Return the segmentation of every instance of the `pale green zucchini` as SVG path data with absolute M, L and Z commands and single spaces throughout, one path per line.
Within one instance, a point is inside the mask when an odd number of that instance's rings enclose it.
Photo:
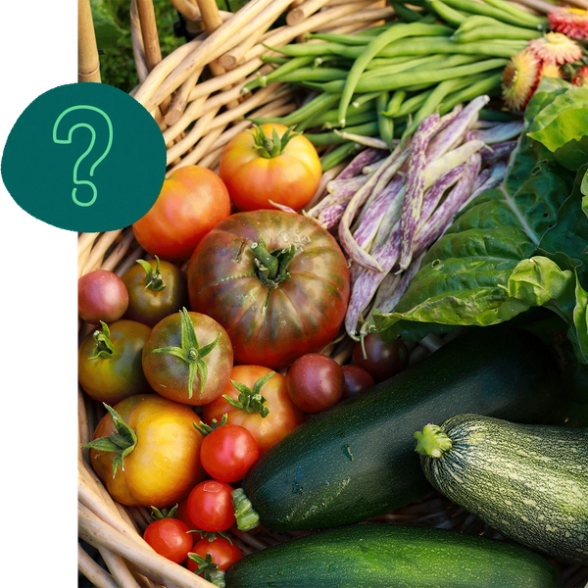
M 449 418 L 439 426 L 429 425 L 421 432 L 416 433 L 418 451 L 421 455 L 421 465 L 428 480 L 435 488 L 451 500 L 484 521 L 503 535 L 561 561 L 588 564 L 588 429 L 517 424 L 494 418 L 466 414 Z

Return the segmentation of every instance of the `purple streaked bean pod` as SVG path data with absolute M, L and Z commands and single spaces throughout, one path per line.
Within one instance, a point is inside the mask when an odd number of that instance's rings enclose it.
M 377 161 L 381 160 L 384 152 L 376 149 L 365 149 L 356 155 L 337 177 L 338 180 L 342 180 L 350 178 L 360 174 L 363 168 Z
M 415 256 L 420 254 L 442 235 L 453 218 L 462 207 L 471 199 L 480 169 L 481 163 L 481 157 L 479 153 L 474 153 L 468 160 L 468 164 L 463 174 L 458 182 L 416 236 L 414 247 Z
M 369 178 L 364 176 L 358 176 L 357 179 L 361 181 L 352 185 L 350 180 L 344 180 L 348 185 L 342 186 L 336 191 L 328 196 L 324 200 L 328 201 L 328 206 L 322 208 L 315 217 L 318 222 L 327 230 L 335 228 L 339 223 L 350 201 L 361 186 L 367 182 Z
M 473 100 L 453 119 L 451 123 L 444 128 L 429 144 L 427 151 L 427 161 L 433 162 L 461 143 L 469 129 L 477 122 L 478 118 L 479 112 L 491 99 L 487 96 L 480 96 Z
M 484 143 L 479 140 L 472 140 L 463 144 L 427 165 L 425 176 L 425 190 L 436 183 L 439 178 L 450 170 L 468 161 L 470 157 L 484 147 Z
M 507 159 L 518 144 L 518 140 L 511 140 L 492 144 L 491 146 L 487 145 L 481 149 L 482 163 L 484 165 L 491 165 L 503 159 Z
M 382 282 L 376 294 L 373 307 L 383 313 L 392 312 L 408 287 L 409 283 L 416 274 L 420 268 L 425 253 L 423 250 L 412 262 L 405 272 L 400 275 L 390 272 Z
M 314 206 L 306 212 L 307 216 L 318 219 L 321 214 L 333 206 L 336 206 L 344 201 L 346 205 L 360 187 L 369 180 L 367 176 L 360 175 L 352 178 L 331 180 L 327 185 L 327 194 Z
M 407 186 L 400 221 L 401 246 L 399 263 L 402 270 L 409 266 L 412 256 L 412 249 L 415 232 L 421 215 L 423 196 L 425 189 L 427 160 L 426 153 L 427 145 L 439 128 L 441 123 L 439 114 L 435 113 L 426 117 L 419 126 L 412 139 L 410 155 L 408 162 Z
M 517 138 L 524 128 L 524 121 L 513 121 L 497 124 L 491 128 L 472 131 L 473 138 L 482 140 L 487 144 L 499 143 Z
M 420 230 L 424 224 L 429 218 L 441 200 L 445 192 L 459 180 L 465 170 L 466 164 L 463 164 L 450 170 L 445 174 L 433 185 L 424 193 L 422 209 L 418 224 L 418 230 Z
M 366 251 L 361 248 L 356 242 L 351 232 L 351 226 L 356 215 L 360 208 L 368 199 L 381 177 L 385 175 L 392 177 L 404 163 L 408 157 L 410 149 L 403 144 L 397 147 L 390 155 L 387 162 L 380 167 L 356 193 L 351 200 L 348 205 L 339 224 L 338 234 L 341 245 L 349 257 L 349 258 L 365 268 L 380 272 L 383 271 L 379 263 Z
M 353 233 L 353 237 L 360 247 L 367 250 L 371 245 L 388 210 L 392 202 L 396 201 L 404 197 L 404 192 L 400 193 L 403 187 L 404 181 L 402 176 L 397 175 L 374 199 L 369 206 L 364 206 L 361 214 L 357 221 Z M 397 209 L 401 210 L 401 201 Z
M 292 208 L 280 203 L 277 203 L 271 200 L 267 201 L 273 206 L 282 211 L 285 212 L 297 214 L 298 212 Z
M 355 192 L 368 180 L 368 176 L 362 174 L 350 178 L 344 179 L 337 178 L 328 182 L 327 187 L 328 193 L 332 194 L 340 191 L 351 192 Z
M 373 163 L 363 167 L 361 171 L 361 173 L 366 174 L 371 174 L 384 164 L 387 158 L 383 158 L 378 160 Z
M 498 187 L 506 175 L 508 165 L 505 161 L 500 161 L 490 168 L 487 168 L 488 174 L 486 178 L 482 178 L 482 172 L 479 177 L 483 179 L 483 181 L 477 182 L 473 192 L 469 200 L 464 205 L 464 206 L 476 197 L 484 192 Z

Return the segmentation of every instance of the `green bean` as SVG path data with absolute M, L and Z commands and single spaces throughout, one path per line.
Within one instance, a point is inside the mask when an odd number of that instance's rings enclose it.
M 529 40 L 541 37 L 543 33 L 540 31 L 500 24 L 499 26 L 478 27 L 462 33 L 456 32 L 451 39 L 458 43 L 476 42 L 481 40 L 492 39 L 499 37 L 507 37 L 513 40 Z
M 366 68 L 367 71 L 381 67 L 391 66 L 394 65 L 409 62 L 415 58 L 411 55 L 407 55 L 405 56 L 394 57 L 386 58 L 375 58 L 370 62 Z
M 420 21 L 423 16 L 421 13 L 414 10 L 410 8 L 401 2 L 391 0 L 390 3 L 401 20 L 405 22 L 416 22 Z
M 276 120 L 272 118 L 261 118 L 251 119 L 254 123 L 259 124 L 266 122 L 279 122 L 287 126 L 297 125 L 307 118 L 313 116 L 318 113 L 330 109 L 338 103 L 339 97 L 337 94 L 330 94 L 324 93 L 317 96 L 293 112 Z
M 525 27 L 526 28 L 537 28 L 538 24 L 531 23 L 527 20 L 524 21 L 508 12 L 483 3 L 476 0 L 444 0 L 446 4 L 458 10 L 461 10 L 475 14 L 492 17 L 507 23 Z M 545 19 L 540 19 L 542 23 L 547 21 Z
M 357 108 L 363 104 L 371 101 L 377 98 L 380 92 L 373 92 L 371 93 L 365 93 L 353 98 L 353 100 L 349 106 L 353 108 Z
M 312 62 L 312 57 L 305 56 L 296 58 L 290 59 L 285 63 L 264 76 L 258 76 L 257 79 L 250 82 L 242 88 L 241 92 L 246 93 L 258 87 L 265 87 L 269 82 L 276 81 L 276 78 L 282 75 L 295 71 L 304 66 Z
M 359 81 L 361 81 L 379 76 L 393 75 L 405 71 L 414 69 L 419 66 L 431 63 L 440 60 L 441 56 L 432 56 L 428 57 L 424 57 L 415 59 L 413 58 L 409 61 L 394 65 L 382 67 L 375 69 L 369 70 L 363 73 Z
M 471 15 L 466 18 L 460 25 L 456 32 L 457 33 L 465 32 L 481 26 L 491 25 L 492 26 L 496 26 L 503 23 L 497 19 L 486 16 L 475 15 Z
M 390 117 L 395 117 L 401 106 L 406 96 L 406 92 L 403 90 L 397 90 L 392 96 L 388 103 L 386 107 L 385 114 Z
M 398 110 L 395 119 L 399 119 L 415 112 L 419 109 L 426 100 L 433 90 L 427 90 L 411 97 L 404 101 Z
M 400 24 L 392 26 L 387 30 L 376 37 L 368 44 L 354 63 L 347 78 L 339 106 L 339 117 L 342 125 L 344 126 L 347 109 L 351 100 L 360 77 L 366 66 L 381 50 L 394 41 L 410 36 L 446 35 L 452 31 L 442 25 L 433 25 L 417 23 L 411 23 L 409 24 Z
M 348 121 L 349 125 L 355 126 L 369 122 L 377 121 L 377 115 L 376 111 L 372 109 L 368 111 L 352 114 L 348 117 Z M 325 130 L 329 130 L 340 127 L 336 119 L 334 122 L 327 122 L 323 124 L 322 129 Z
M 380 137 L 385 141 L 392 151 L 392 142 L 394 134 L 394 120 L 384 114 L 389 102 L 389 92 L 382 92 L 376 100 L 377 117 Z
M 316 39 L 347 45 L 367 45 L 371 40 L 370 36 L 365 35 L 361 36 L 354 34 L 321 33 L 313 33 L 308 35 L 307 39 Z
M 447 98 L 442 104 L 439 110 L 440 114 L 444 114 L 452 110 L 456 105 L 473 99 L 484 94 L 490 94 L 500 90 L 502 79 L 502 68 L 489 76 L 487 74 L 482 78 L 477 81 L 472 83 L 466 88 L 450 95 Z
M 324 81 L 326 82 L 334 80 L 344 80 L 348 74 L 347 70 L 332 68 L 323 68 L 319 67 L 313 68 L 304 68 L 302 67 L 297 70 L 280 75 L 273 75 L 272 81 L 295 83 L 310 81 Z
M 486 3 L 495 8 L 511 14 L 513 17 L 518 18 L 520 23 L 527 22 L 531 26 L 534 24 L 537 28 L 542 29 L 546 28 L 547 19 L 534 15 L 527 11 L 520 8 L 513 3 L 502 0 L 485 0 Z
M 322 112 L 313 117 L 312 118 L 312 126 L 319 126 L 327 123 L 332 125 L 336 125 L 338 121 L 337 116 L 337 107 L 330 110 Z M 351 107 L 351 116 L 355 116 L 367 112 L 374 112 L 374 107 L 370 100 L 359 105 L 355 108 Z
M 288 62 L 290 58 L 284 57 L 273 56 L 267 55 L 261 55 L 260 58 L 263 62 L 269 63 L 284 64 Z
M 320 158 L 322 170 L 324 172 L 338 165 L 348 157 L 360 150 L 362 146 L 353 142 L 345 142 L 326 154 Z
M 314 57 L 326 54 L 342 55 L 347 47 L 345 44 L 324 42 L 326 43 L 292 43 L 279 48 L 270 46 L 263 44 L 262 45 L 268 49 L 279 53 L 293 57 L 306 56 L 310 56 Z
M 335 132 L 328 132 L 330 133 L 310 134 L 305 134 L 306 138 L 314 145 L 317 146 L 343 143 L 348 141 Z M 352 127 L 346 127 L 345 130 L 350 133 L 367 136 L 377 136 L 379 131 L 378 121 Z
M 449 23 L 458 27 L 467 18 L 465 14 L 449 6 L 440 0 L 428 0 L 427 5 L 429 7 L 434 11 L 442 18 Z

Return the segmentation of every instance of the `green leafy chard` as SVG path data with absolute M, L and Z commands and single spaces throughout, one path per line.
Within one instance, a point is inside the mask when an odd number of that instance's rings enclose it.
M 390 338 L 419 325 L 435 328 L 467 325 L 486 326 L 507 321 L 534 307 L 543 306 L 557 313 L 569 326 L 568 335 L 579 361 L 588 363 L 587 289 L 588 285 L 588 206 L 586 168 L 588 157 L 588 92 L 560 80 L 544 79 L 527 109 L 525 130 L 511 159 L 506 177 L 501 186 L 482 194 L 461 211 L 442 237 L 428 250 L 420 268 L 392 313 L 374 315 L 375 329 Z

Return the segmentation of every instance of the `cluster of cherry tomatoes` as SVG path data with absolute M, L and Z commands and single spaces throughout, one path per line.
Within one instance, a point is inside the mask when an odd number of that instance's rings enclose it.
M 296 136 L 288 141 L 288 165 L 271 153 L 279 136 L 268 142 L 250 134 L 228 150 L 221 162 L 221 177 L 199 166 L 186 166 L 169 176 L 153 209 L 133 226 L 135 237 L 152 258 L 139 261 L 119 276 L 105 269 L 84 274 L 78 285 L 80 319 L 93 326 L 79 346 L 79 381 L 84 392 L 107 409 L 88 445 L 90 462 L 113 498 L 124 505 L 151 507 L 154 520 L 145 530 L 144 538 L 158 553 L 210 579 L 243 555 L 225 533 L 236 523 L 231 494 L 257 459 L 309 417 L 365 390 L 405 368 L 408 352 L 401 341 L 384 342 L 373 333 L 354 346 L 351 364 L 343 365 L 319 351 L 335 337 L 344 318 L 350 290 L 347 262 L 334 237 L 310 219 L 298 214 L 266 209 L 271 196 L 305 193 L 304 198 L 284 203 L 299 209 L 317 188 L 309 179 L 297 193 L 295 181 L 264 191 L 269 185 L 247 175 L 261 153 L 282 170 L 294 169 L 301 187 L 303 171 L 316 173 L 306 144 Z M 235 205 L 246 212 L 230 214 Z

